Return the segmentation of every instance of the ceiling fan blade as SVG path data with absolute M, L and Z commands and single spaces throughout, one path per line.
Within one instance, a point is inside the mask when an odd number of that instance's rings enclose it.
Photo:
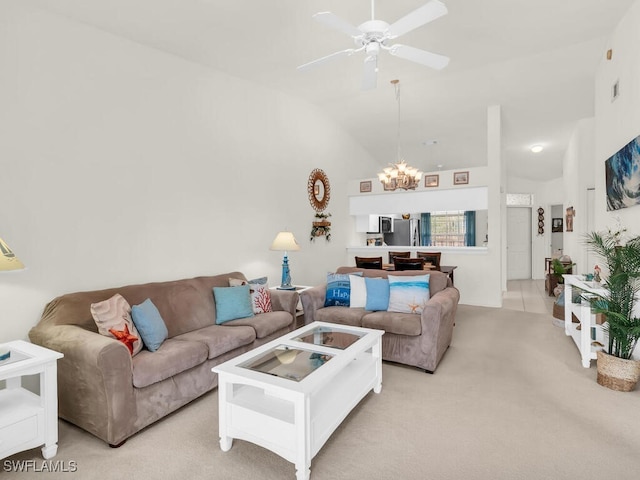
M 392 39 L 404 34 L 436 19 L 448 13 L 446 6 L 440 0 L 431 0 L 431 1 L 403 17 L 397 21 L 390 25 L 386 33 L 388 38 Z
M 366 90 L 375 89 L 377 85 L 377 55 L 370 55 L 365 58 L 364 65 L 362 83 L 362 90 Z
M 388 48 L 390 54 L 408 60 L 439 70 L 440 70 L 447 66 L 449 62 L 449 57 L 408 46 L 399 44 L 396 44 Z
M 330 12 L 320 12 L 313 15 L 313 18 L 318 21 L 333 29 L 341 31 L 352 37 L 358 37 L 362 35 L 362 33 L 359 29 L 343 19 Z
M 304 64 L 297 67 L 297 69 L 301 71 L 309 69 L 317 66 L 333 59 L 344 56 L 349 56 L 353 54 L 357 50 L 353 49 L 347 49 L 345 50 L 339 51 L 312 61 Z

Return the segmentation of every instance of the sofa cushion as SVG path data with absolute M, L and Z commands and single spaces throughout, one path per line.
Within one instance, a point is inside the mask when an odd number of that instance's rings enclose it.
M 248 284 L 250 288 L 250 294 L 253 311 L 254 314 L 259 314 L 273 311 L 270 292 L 267 282 L 267 277 L 262 277 L 258 279 L 248 281 L 240 279 L 229 278 L 229 286 L 239 286 Z
M 164 380 L 203 363 L 207 359 L 208 349 L 204 343 L 198 342 L 179 340 L 173 338 L 165 341 L 156 352 L 144 350 L 133 358 L 133 383 L 135 387 L 142 388 Z
M 216 308 L 216 323 L 221 324 L 235 319 L 251 317 L 254 315 L 251 302 L 250 287 L 247 283 L 246 285 L 230 287 L 213 287 L 213 291 Z
M 157 350 L 168 337 L 168 331 L 165 323 L 156 307 L 150 299 L 147 299 L 139 305 L 133 305 L 131 315 L 134 323 L 138 330 L 147 349 L 153 352 Z
M 366 292 L 366 300 L 365 309 L 372 311 L 385 311 L 388 309 L 389 301 L 389 281 L 385 278 L 365 278 Z
M 206 327 L 174 337 L 174 339 L 179 340 L 204 343 L 208 349 L 208 358 L 211 359 L 222 355 L 237 348 L 250 344 L 256 339 L 256 333 L 254 329 L 249 327 L 228 327 L 226 323 L 225 325 L 213 325 Z
M 349 274 L 327 273 L 327 280 L 325 302 L 324 307 L 332 306 L 343 306 L 350 307 L 350 293 L 351 295 Z M 362 271 L 358 272 L 349 272 L 353 275 L 362 275 Z
M 125 298 L 118 293 L 106 300 L 91 304 L 90 311 L 98 328 L 98 332 L 103 335 L 118 339 L 127 347 L 132 355 L 136 355 L 142 349 L 143 343 L 130 315 L 131 307 Z
M 225 323 L 225 326 L 249 326 L 254 329 L 257 337 L 259 339 L 263 338 L 281 329 L 288 327 L 293 321 L 292 315 L 288 312 L 282 311 L 273 311 L 246 318 L 230 321 Z
M 424 304 L 429 300 L 429 274 L 407 277 L 388 275 L 390 291 L 389 305 L 388 310 L 395 312 L 411 313 L 418 314 L 422 313 Z
M 418 336 L 422 334 L 421 316 L 416 314 L 383 311 L 379 311 L 366 314 L 362 319 L 362 327 L 383 330 L 387 333 L 410 336 Z
M 365 282 L 365 278 L 357 275 L 349 275 L 350 289 L 350 297 L 349 306 L 352 308 L 365 308 L 367 300 L 367 291 Z
M 355 326 L 361 326 L 362 317 L 368 312 L 363 308 L 353 308 L 341 306 L 333 306 L 331 307 L 327 307 L 316 310 L 314 320 Z

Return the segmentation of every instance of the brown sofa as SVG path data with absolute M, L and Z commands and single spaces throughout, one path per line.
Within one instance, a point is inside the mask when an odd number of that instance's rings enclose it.
M 382 349 L 383 359 L 421 368 L 432 374 L 451 343 L 457 307 L 460 295 L 458 290 L 452 286 L 450 278 L 444 273 L 437 271 L 430 271 L 430 298 L 422 314 L 401 313 L 384 311 L 368 311 L 362 308 L 352 308 L 344 306 L 324 306 L 326 291 L 326 283 L 301 292 L 300 296 L 304 312 L 305 323 L 320 321 L 384 330 Z M 339 267 L 335 273 L 346 273 L 363 272 L 363 276 L 387 278 L 390 273 L 398 276 L 421 275 L 426 272 L 413 270 L 391 272 L 375 269 L 363 269 L 355 267 Z
M 210 371 L 212 367 L 289 332 L 295 327 L 298 293 L 290 291 L 270 291 L 274 311 L 215 325 L 216 313 L 212 287 L 229 287 L 229 278 L 247 279 L 239 271 L 221 275 L 67 294 L 54 299 L 46 306 L 40 322 L 28 333 L 32 342 L 63 353 L 64 357 L 58 363 L 59 416 L 100 438 L 113 446 L 120 444 L 132 435 L 217 386 L 217 375 Z M 115 339 L 99 334 L 90 311 L 90 305 L 110 298 L 118 292 L 131 306 L 140 304 L 149 297 L 156 306 L 168 329 L 169 336 L 155 353 L 145 349 L 132 357 L 126 346 Z

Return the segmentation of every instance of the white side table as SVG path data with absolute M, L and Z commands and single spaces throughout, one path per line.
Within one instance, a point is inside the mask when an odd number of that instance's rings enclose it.
M 57 365 L 57 359 L 64 357 L 61 353 L 23 341 L 14 341 L 0 345 L 11 350 L 10 359 L 0 361 L 0 380 L 5 380 L 6 388 L 0 390 L 0 459 L 42 445 L 42 454 L 45 459 L 51 458 L 57 454 L 58 428 Z M 35 394 L 22 387 L 22 376 L 39 374 L 40 382 L 40 395 Z

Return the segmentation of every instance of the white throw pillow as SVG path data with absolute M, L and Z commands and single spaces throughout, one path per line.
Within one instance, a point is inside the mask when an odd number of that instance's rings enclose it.
M 350 308 L 365 308 L 367 299 L 365 278 L 360 276 L 353 275 L 349 275 L 351 293 L 350 300 Z

